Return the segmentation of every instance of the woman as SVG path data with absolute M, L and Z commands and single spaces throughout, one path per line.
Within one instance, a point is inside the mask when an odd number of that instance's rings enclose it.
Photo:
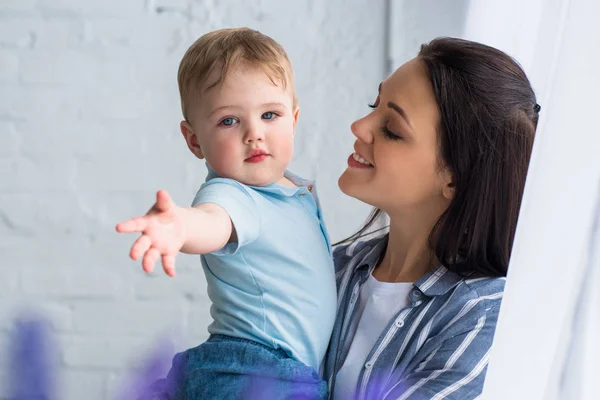
M 516 62 L 499 50 L 473 42 L 449 38 L 439 38 L 422 47 L 417 57 L 403 65 L 381 84 L 371 113 L 352 124 L 355 151 L 338 182 L 342 192 L 376 207 L 365 227 L 338 247 L 334 251 L 338 285 L 338 314 L 324 366 L 332 399 L 474 399 L 481 393 L 498 315 L 539 109 L 535 95 L 525 74 Z M 359 240 L 384 212 L 389 218 L 389 232 L 370 240 Z

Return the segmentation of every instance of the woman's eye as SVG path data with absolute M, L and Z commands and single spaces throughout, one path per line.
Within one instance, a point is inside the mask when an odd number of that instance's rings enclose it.
M 270 120 L 276 117 L 276 114 L 273 112 L 264 112 L 266 113 L 262 114 L 262 119 Z
M 372 104 L 370 103 L 369 102 L 368 107 L 372 109 L 376 109 L 377 107 L 377 105 L 376 104 Z
M 380 129 L 386 138 L 392 140 L 401 140 L 402 138 L 402 137 L 397 135 L 393 132 L 389 130 L 386 126 L 382 126 Z
M 230 126 L 234 125 L 237 121 L 235 118 L 230 117 L 223 119 L 221 122 L 222 125 L 226 126 Z

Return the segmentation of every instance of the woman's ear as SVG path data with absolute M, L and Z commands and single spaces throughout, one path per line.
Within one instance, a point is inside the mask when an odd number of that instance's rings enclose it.
M 443 183 L 442 191 L 442 195 L 448 200 L 452 200 L 454 196 L 455 190 L 455 185 L 454 180 L 452 174 L 449 170 L 445 169 L 442 173 Z
M 192 126 L 185 120 L 180 123 L 180 128 L 181 132 L 185 139 L 189 149 L 197 158 L 202 159 L 204 158 L 202 150 L 198 142 L 197 135 L 193 131 Z

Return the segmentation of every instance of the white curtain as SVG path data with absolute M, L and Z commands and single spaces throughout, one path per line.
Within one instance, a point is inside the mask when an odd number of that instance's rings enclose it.
M 474 0 L 470 4 L 464 34 L 465 38 L 481 41 L 504 50 L 518 59 L 528 74 L 536 91 L 542 110 L 519 221 L 505 294 L 483 396 L 487 400 L 503 399 L 596 400 L 600 398 L 600 391 L 592 378 L 600 376 L 598 316 L 599 311 L 598 254 L 592 257 L 591 248 L 600 244 L 592 239 L 600 191 L 600 129 L 597 124 L 600 59 L 600 29 L 597 18 L 600 14 L 600 2 L 593 0 L 571 0 L 489 1 Z

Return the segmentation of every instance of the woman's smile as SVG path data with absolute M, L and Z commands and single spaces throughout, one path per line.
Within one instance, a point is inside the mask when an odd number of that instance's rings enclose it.
M 359 153 L 354 152 L 349 156 L 348 161 L 348 165 L 350 168 L 354 168 L 365 169 L 374 168 L 374 166 L 368 161 L 358 154 Z

